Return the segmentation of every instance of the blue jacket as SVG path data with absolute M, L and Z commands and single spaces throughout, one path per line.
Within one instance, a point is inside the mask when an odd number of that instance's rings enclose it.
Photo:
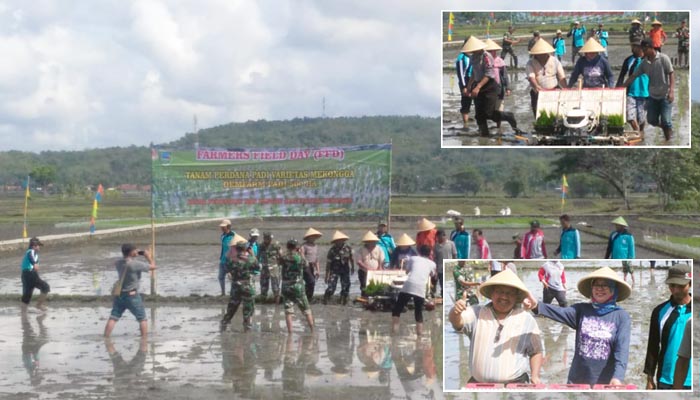
M 472 70 L 471 61 L 467 54 L 463 53 L 460 53 L 457 58 L 456 63 L 456 67 L 458 82 L 460 90 L 467 86 Z
M 649 78 L 647 74 L 642 74 L 632 81 L 627 88 L 627 96 L 645 98 L 649 97 Z M 626 58 L 623 62 L 619 77 L 618 76 L 617 86 L 620 87 L 628 77 L 632 75 L 641 65 L 644 61 L 642 57 L 637 57 L 633 54 Z
M 388 233 L 386 233 L 381 235 L 377 235 L 379 239 L 378 246 L 383 250 L 384 254 L 384 268 L 388 267 L 390 263 L 392 253 L 393 253 L 396 247 L 393 237 Z
M 673 385 L 675 366 L 686 323 L 692 323 L 691 317 L 692 313 L 692 301 L 685 305 L 675 304 L 671 299 L 659 305 L 652 311 L 650 324 L 644 373 L 648 375 L 656 376 L 658 381 L 669 385 Z M 683 386 L 691 386 L 691 368 L 690 367 Z
M 470 255 L 471 239 L 471 234 L 467 231 L 459 231 L 453 230 L 450 236 L 450 240 L 453 241 L 457 250 L 457 257 L 460 259 L 468 259 Z
M 614 231 L 610 234 L 606 251 L 605 259 L 631 259 L 635 258 L 635 245 L 633 236 L 625 229 L 621 232 Z
M 232 230 L 228 233 L 222 233 L 220 240 L 221 240 L 221 244 L 220 263 L 222 265 L 226 263 L 226 255 L 229 249 L 230 245 L 231 242 L 235 234 Z
M 580 258 L 581 254 L 581 250 L 580 235 L 578 230 L 572 227 L 567 228 L 569 229 L 562 230 L 560 237 L 560 244 L 557 250 L 560 254 L 560 259 L 571 259 Z

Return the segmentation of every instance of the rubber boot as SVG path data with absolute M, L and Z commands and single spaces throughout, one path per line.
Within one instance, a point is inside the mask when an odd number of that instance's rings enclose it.
M 513 129 L 516 134 L 520 134 L 521 130 L 517 128 L 517 121 L 516 121 L 513 113 L 511 112 L 500 112 L 500 119 L 505 121 L 508 122 Z
M 330 300 L 331 296 L 332 295 L 326 292 L 324 295 L 323 302 L 324 305 L 327 305 Z
M 666 141 L 670 141 L 673 135 L 672 128 L 662 128 L 663 130 L 664 136 Z
M 226 313 L 221 321 L 221 325 L 224 326 L 230 323 L 231 320 L 235 314 L 238 307 L 232 304 L 233 303 L 229 303 L 227 308 L 227 312 Z
M 487 137 L 491 134 L 489 134 L 488 126 L 486 122 L 481 122 L 483 123 L 478 123 L 478 127 L 480 135 L 483 136 Z
M 517 56 L 513 56 L 515 67 L 517 70 L 518 66 L 518 58 Z
M 341 305 L 347 305 L 348 300 L 348 296 L 344 295 L 342 296 L 341 297 Z

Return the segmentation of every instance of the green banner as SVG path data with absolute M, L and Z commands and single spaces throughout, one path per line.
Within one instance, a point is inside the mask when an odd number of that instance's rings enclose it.
M 389 213 L 391 144 L 340 147 L 306 148 L 201 148 L 187 151 L 152 148 L 152 209 L 155 217 L 239 217 L 264 216 L 385 216 Z

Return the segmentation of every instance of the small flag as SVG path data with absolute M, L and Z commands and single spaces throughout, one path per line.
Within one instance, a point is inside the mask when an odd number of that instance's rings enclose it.
M 448 41 L 452 41 L 453 30 L 454 22 L 454 16 L 452 12 L 449 13 L 448 32 Z
M 101 201 L 104 194 L 103 185 L 99 184 L 97 189 L 93 203 L 93 207 L 91 216 L 90 221 L 90 233 L 94 235 L 95 229 L 96 231 L 95 223 L 97 216 L 98 209 L 98 205 Z
M 27 179 L 25 191 L 24 217 L 23 222 L 23 238 L 27 238 L 28 237 L 27 230 L 27 218 L 28 206 L 28 202 L 31 198 L 30 189 L 30 178 L 31 177 L 27 176 Z
M 566 194 L 568 193 L 568 187 L 569 187 L 566 176 L 564 175 L 563 174 L 562 179 L 561 193 L 561 197 L 562 207 L 565 203 Z

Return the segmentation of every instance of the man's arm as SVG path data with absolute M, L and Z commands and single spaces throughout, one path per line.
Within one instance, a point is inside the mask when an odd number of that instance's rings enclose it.
M 648 342 L 644 369 L 643 371 L 647 376 L 647 381 L 646 390 L 653 390 L 656 388 L 655 381 L 655 373 L 658 362 L 660 339 L 661 341 L 658 319 L 660 307 L 658 305 L 653 311 L 651 315 L 649 331 L 647 340 Z
M 674 72 L 672 71 L 667 75 L 669 75 L 668 80 L 669 78 L 669 91 L 667 97 L 668 101 L 672 103 L 674 100 L 674 89 L 675 85 L 674 80 Z
M 468 306 L 465 300 L 460 299 L 455 302 L 453 307 L 449 313 L 449 320 L 453 327 L 457 331 L 461 331 L 464 327 L 464 322 L 462 316 L 462 312 L 466 310 Z
M 610 384 L 619 384 L 624 380 L 628 361 L 630 336 L 629 334 L 631 330 L 631 318 L 627 314 L 619 327 L 618 327 L 614 344 L 613 355 L 615 361 L 614 366 L 613 377 Z
M 540 370 L 543 363 L 543 359 L 542 352 L 538 352 L 540 353 L 535 354 L 530 357 L 531 381 L 533 384 L 537 384 L 541 383 L 540 376 Z

